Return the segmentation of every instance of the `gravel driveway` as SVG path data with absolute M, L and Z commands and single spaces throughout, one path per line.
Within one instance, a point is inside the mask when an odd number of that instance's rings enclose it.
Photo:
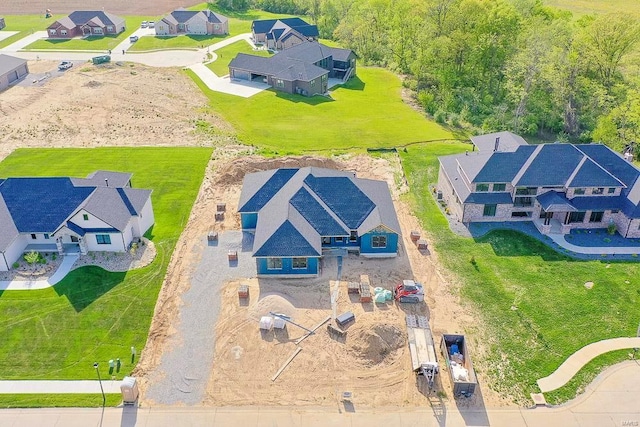
M 215 327 L 220 309 L 220 290 L 223 283 L 233 279 L 254 277 L 256 272 L 255 261 L 251 258 L 252 235 L 238 231 L 228 231 L 220 234 L 217 245 L 209 245 L 204 236 L 197 249 L 202 251 L 201 261 L 192 274 L 190 289 L 181 296 L 182 302 L 178 324 L 174 325 L 176 332 L 169 340 L 157 370 L 149 376 L 150 383 L 145 397 L 160 404 L 171 405 L 179 404 L 194 405 L 201 403 L 205 396 L 206 385 L 210 376 L 215 345 Z M 238 250 L 238 263 L 231 265 L 226 256 L 229 249 Z

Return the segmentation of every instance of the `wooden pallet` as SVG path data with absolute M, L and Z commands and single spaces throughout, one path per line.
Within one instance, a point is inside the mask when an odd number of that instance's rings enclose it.
M 361 283 L 360 286 L 360 302 L 363 303 L 368 303 L 372 302 L 372 299 L 370 287 L 368 284 Z
M 238 297 L 241 298 L 248 298 L 249 296 L 249 289 L 248 285 L 244 284 L 243 284 L 239 286 L 238 291 Z
M 356 282 L 348 282 L 347 286 L 348 288 L 348 293 L 351 294 L 358 294 L 360 291 L 360 283 Z

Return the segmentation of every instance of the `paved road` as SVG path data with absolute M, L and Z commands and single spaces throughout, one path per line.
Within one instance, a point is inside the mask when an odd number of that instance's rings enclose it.
M 333 407 L 250 407 L 234 408 L 174 407 L 83 409 L 18 409 L 0 410 L 0 425 L 4 427 L 36 427 L 113 426 L 130 427 L 165 426 L 170 427 L 183 426 L 322 427 L 340 426 L 363 427 L 410 427 L 461 426 L 534 427 L 581 427 L 590 426 L 605 427 L 636 426 L 640 424 L 640 365 L 636 361 L 628 361 L 610 368 L 597 378 L 581 397 L 562 407 L 529 409 L 521 408 L 491 409 L 487 411 L 469 411 L 457 408 L 454 404 L 442 406 L 437 402 L 424 408 L 401 410 L 394 408 L 360 409 L 355 402 L 353 406 L 337 404 Z

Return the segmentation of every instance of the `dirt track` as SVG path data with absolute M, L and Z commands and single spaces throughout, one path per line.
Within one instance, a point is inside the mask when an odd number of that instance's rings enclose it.
M 110 0 L 108 3 L 103 0 L 3 0 L 0 6 L 0 15 L 35 14 L 43 14 L 46 9 L 51 9 L 54 14 L 68 14 L 76 10 L 105 10 L 112 13 L 123 15 L 161 15 L 166 14 L 175 9 L 181 7 L 188 7 L 201 3 L 201 1 L 191 0 L 141 0 L 137 1 L 121 0 Z

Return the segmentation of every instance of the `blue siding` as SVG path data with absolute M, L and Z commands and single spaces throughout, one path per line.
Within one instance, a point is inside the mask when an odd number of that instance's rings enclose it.
M 256 228 L 258 215 L 257 213 L 241 213 L 241 226 L 243 230 L 254 229 Z
M 318 274 L 318 262 L 319 258 L 313 257 L 315 258 L 307 258 L 307 269 L 294 269 L 292 266 L 292 258 L 282 258 L 282 269 L 267 269 L 267 258 L 256 258 L 257 273 L 260 275 L 305 275 L 303 274 L 313 275 Z
M 389 233 L 371 232 L 366 234 L 361 237 L 361 244 L 360 253 L 388 253 L 393 254 L 397 253 L 398 237 L 397 233 Z M 372 247 L 372 241 L 374 236 L 382 236 L 382 235 L 387 237 L 387 243 L 386 247 L 382 248 L 377 248 Z

